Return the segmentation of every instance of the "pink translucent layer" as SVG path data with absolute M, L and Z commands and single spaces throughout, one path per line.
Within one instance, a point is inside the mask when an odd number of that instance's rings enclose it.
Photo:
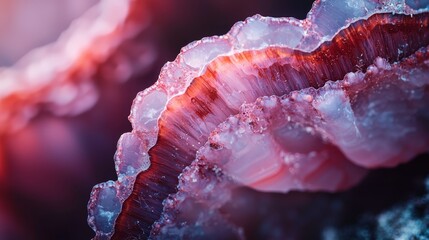
M 424 11 L 418 2 L 388 1 L 381 3 L 377 1 L 365 1 L 361 2 L 332 0 L 333 1 L 316 1 L 306 20 L 298 20 L 291 18 L 270 18 L 257 15 L 234 25 L 230 32 L 223 36 L 207 38 L 195 42 L 185 47 L 174 61 L 166 64 L 163 68 L 158 80 L 153 86 L 138 94 L 133 104 L 129 118 L 133 127 L 133 131 L 122 136 L 118 144 L 118 149 L 115 159 L 118 180 L 100 184 L 94 187 L 89 205 L 89 223 L 96 232 L 98 237 L 102 238 L 111 236 L 114 222 L 120 211 L 122 203 L 130 194 L 137 174 L 149 168 L 150 162 L 148 152 L 155 144 L 158 138 L 158 122 L 163 116 L 168 107 L 174 108 L 178 106 L 168 106 L 176 96 L 181 96 L 189 87 L 194 79 L 204 74 L 209 63 L 220 57 L 233 55 L 244 51 L 259 50 L 269 47 L 281 47 L 298 50 L 305 52 L 310 52 L 317 48 L 323 43 L 330 41 L 339 31 L 346 28 L 352 23 L 369 17 L 377 13 L 392 13 L 412 15 Z M 333 146 L 331 150 L 327 148 L 315 154 L 326 156 L 319 161 L 321 165 L 335 158 L 334 166 L 338 167 L 340 174 L 350 176 L 350 180 L 342 185 L 338 184 L 330 187 L 326 185 L 320 186 L 314 185 L 313 189 L 319 189 L 332 190 L 344 188 L 357 182 L 363 174 L 364 170 L 345 160 L 345 156 Z M 280 171 L 290 172 L 283 163 L 276 166 L 283 166 L 283 170 L 274 169 L 267 169 L 259 173 L 259 181 L 237 177 L 253 169 L 241 169 L 242 173 L 236 173 L 236 178 L 242 182 L 250 185 L 254 184 L 255 188 L 268 190 L 287 191 L 288 187 L 271 189 L 257 185 L 262 183 L 264 176 Z M 297 134 L 310 144 L 314 141 L 320 144 L 332 145 L 331 140 L 324 135 L 315 138 L 311 133 L 311 129 L 297 129 L 292 130 L 289 134 Z M 302 156 L 288 156 L 290 161 L 311 161 L 311 157 L 304 154 L 312 151 L 306 150 Z M 237 108 L 243 103 L 238 97 L 232 96 L 231 104 Z M 284 149 L 277 147 L 274 153 L 281 153 Z M 230 161 L 230 169 L 234 169 L 234 161 Z M 303 180 L 298 178 L 289 180 L 290 182 Z M 314 180 L 323 178 L 322 174 Z M 281 160 L 273 159 L 274 163 Z M 216 126 L 208 126 L 212 129 Z M 270 141 L 276 141 L 271 137 Z M 259 156 L 263 158 L 268 156 Z
M 264 191 L 286 192 L 292 190 L 313 190 L 335 191 L 348 188 L 360 181 L 367 171 L 359 165 L 369 168 L 389 166 L 408 161 L 415 155 L 429 150 L 429 128 L 427 127 L 429 107 L 429 93 L 425 90 L 429 85 L 429 48 L 425 48 L 399 63 L 391 64 L 379 57 L 365 72 L 348 73 L 343 80 L 327 82 L 321 89 L 310 88 L 293 92 L 281 97 L 275 96 L 259 98 L 256 102 L 243 105 L 239 114 L 230 117 L 212 132 L 207 143 L 197 151 L 196 160 L 182 172 L 179 178 L 178 192 L 167 199 L 164 203 L 164 211 L 162 217 L 154 226 L 152 233 L 153 239 L 162 239 L 172 233 L 179 238 L 185 238 L 196 231 L 211 233 L 218 223 L 223 223 L 222 228 L 238 239 L 244 239 L 243 229 L 230 223 L 222 208 L 227 202 L 234 201 L 231 197 L 233 190 L 243 185 Z M 198 212 L 198 218 L 191 217 Z

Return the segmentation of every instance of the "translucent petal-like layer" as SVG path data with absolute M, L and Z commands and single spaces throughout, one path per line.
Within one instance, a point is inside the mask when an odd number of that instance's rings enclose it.
M 208 237 L 223 236 L 214 231 L 218 222 L 228 223 L 229 215 L 222 210 L 225 204 L 235 200 L 230 197 L 237 186 L 243 185 L 265 191 L 314 190 L 322 190 L 333 191 L 350 187 L 361 179 L 365 171 L 349 161 L 369 167 L 388 166 L 409 160 L 414 156 L 429 150 L 429 91 L 429 48 L 425 48 L 400 63 L 391 65 L 378 57 L 365 73 L 360 72 L 348 74 L 342 81 L 330 82 L 318 90 L 312 88 L 296 91 L 282 97 L 273 96 L 260 98 L 254 103 L 244 105 L 239 114 L 229 118 L 212 132 L 207 143 L 197 153 L 197 158 L 179 177 L 178 192 L 167 199 L 161 220 L 156 223 L 152 235 L 154 239 L 163 239 L 169 236 L 177 236 L 183 239 L 195 233 Z M 242 237 L 240 227 L 229 224 L 229 230 L 223 233 L 234 239 Z M 381 98 L 378 94 L 394 96 Z M 384 114 L 391 118 L 383 120 Z M 358 156 L 349 153 L 360 152 Z M 345 157 L 342 152 L 346 153 L 349 158 Z
M 121 154 L 117 154 L 118 181 L 115 186 L 116 192 L 111 201 L 127 199 L 123 204 L 120 214 L 113 212 L 114 216 L 118 215 L 115 226 L 114 238 L 141 237 L 148 236 L 153 222 L 158 219 L 162 211 L 162 202 L 170 194 L 175 192 L 178 181 L 177 177 L 194 158 L 197 150 L 206 140 L 211 131 L 229 116 L 237 113 L 243 103 L 256 101 L 257 97 L 286 94 L 292 91 L 310 87 L 319 88 L 331 79 L 342 79 L 346 73 L 366 68 L 379 56 L 393 62 L 410 55 L 419 48 L 429 43 L 429 33 L 421 30 L 428 28 L 428 15 L 422 7 L 415 9 L 400 1 L 368 1 L 360 3 L 333 1 L 317 1 L 307 19 L 300 21 L 288 18 L 265 18 L 258 15 L 236 24 L 228 34 L 220 37 L 207 38 L 184 47 L 175 61 L 165 65 L 156 84 L 139 94 L 133 103 L 130 118 L 134 130 L 132 134 L 138 137 L 124 145 L 120 141 L 119 146 L 131 145 L 130 153 L 122 156 L 130 156 L 140 151 L 139 156 L 122 160 Z M 93 206 L 103 207 L 96 198 L 110 197 L 99 194 L 101 186 L 96 186 L 91 199 L 90 212 L 91 225 L 97 226 L 97 220 L 104 221 L 104 217 L 92 211 Z M 150 161 L 150 167 L 136 176 L 137 170 L 127 171 L 127 165 L 136 166 L 146 166 L 147 155 Z M 110 237 L 114 229 L 96 228 L 98 237 Z M 293 132 L 307 141 L 323 142 L 325 139 L 312 139 L 300 131 Z M 359 173 L 351 183 L 357 181 Z M 336 156 L 343 156 L 337 150 Z M 115 225 L 109 221 L 108 226 Z M 268 157 L 261 155 L 261 159 Z

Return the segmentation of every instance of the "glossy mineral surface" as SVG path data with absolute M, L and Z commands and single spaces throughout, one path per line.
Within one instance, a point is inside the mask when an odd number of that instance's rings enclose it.
M 234 201 L 233 196 L 239 186 L 246 185 L 258 190 L 274 192 L 284 192 L 295 189 L 312 191 L 317 190 L 334 191 L 350 187 L 362 179 L 364 171 L 349 162 L 358 159 L 369 159 L 377 153 L 378 164 L 383 164 L 382 160 L 389 161 L 411 159 L 405 152 L 425 152 L 429 141 L 427 124 L 429 95 L 424 92 L 429 83 L 426 77 L 429 72 L 427 61 L 429 56 L 428 47 L 397 64 L 390 65 L 381 59 L 376 59 L 376 65 L 371 65 L 364 74 L 349 74 L 341 81 L 329 82 L 319 89 L 306 89 L 291 93 L 282 97 L 273 96 L 260 98 L 254 103 L 244 105 L 238 115 L 231 117 L 212 132 L 208 142 L 197 153 L 197 158 L 179 177 L 179 191 L 166 201 L 162 218 L 155 226 L 154 235 L 161 239 L 178 233 L 183 239 L 197 232 L 200 225 L 205 226 L 200 230 L 210 236 L 217 236 L 210 227 L 220 221 L 227 222 L 232 218 L 223 212 L 227 205 Z M 229 232 L 225 233 L 228 238 L 242 238 L 241 229 L 230 224 Z M 402 150 L 384 152 L 378 142 L 383 142 Z M 366 113 L 372 111 L 377 107 L 383 107 L 382 116 Z M 371 146 L 364 146 L 360 141 L 375 141 Z M 383 131 L 366 133 L 373 126 Z M 295 140 L 306 143 L 298 146 L 291 141 L 291 136 Z M 399 139 L 416 139 L 413 145 Z M 374 94 L 384 94 L 385 98 L 374 97 Z M 257 151 L 261 147 L 271 151 Z M 332 126 L 343 131 L 332 131 Z M 261 163 L 260 157 L 268 155 Z M 340 152 L 351 156 L 345 158 Z M 372 99 L 372 101 L 363 101 L 359 99 Z M 196 211 L 200 217 L 193 217 Z M 379 119 L 390 116 L 389 120 Z M 363 155 L 352 155 L 357 152 Z
M 367 168 L 390 167 L 409 160 L 416 155 L 427 151 L 429 143 L 427 86 L 428 72 L 429 16 L 424 3 L 393 1 L 364 1 L 348 2 L 331 0 L 315 3 L 307 18 L 301 21 L 288 18 L 275 19 L 255 16 L 235 25 L 226 36 L 203 39 L 185 47 L 175 61 L 165 65 L 156 84 L 138 95 L 133 104 L 130 119 L 134 132 L 125 134 L 120 138 L 115 162 L 119 180 L 100 184 L 94 187 L 89 205 L 89 222 L 99 238 L 146 238 L 152 233 L 152 237 L 190 237 L 193 231 L 204 235 L 221 237 L 246 238 L 239 226 L 230 223 L 219 209 L 229 200 L 235 186 L 242 185 L 264 191 L 286 192 L 293 189 L 335 191 L 351 187 L 363 178 Z M 223 236 L 219 236 L 215 225 L 228 227 Z M 185 224 L 180 225 L 178 215 L 184 215 Z

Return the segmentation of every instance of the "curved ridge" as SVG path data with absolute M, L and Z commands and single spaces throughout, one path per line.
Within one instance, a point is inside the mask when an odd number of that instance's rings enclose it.
M 163 239 L 173 235 L 178 238 L 183 239 L 195 232 L 205 233 L 209 236 L 221 236 L 225 234 L 232 239 L 244 239 L 243 230 L 229 222 L 229 214 L 222 213 L 223 206 L 231 202 L 234 189 L 243 185 L 263 191 L 276 192 L 287 192 L 291 190 L 334 191 L 352 186 L 361 180 L 367 170 L 356 166 L 351 161 L 369 168 L 396 165 L 410 159 L 419 153 L 426 152 L 429 145 L 429 130 L 427 126 L 429 119 L 427 115 L 429 95 L 424 86 L 428 86 L 429 66 L 427 62 L 429 57 L 429 47 L 425 47 L 399 63 L 390 64 L 384 59 L 378 58 L 367 69 L 365 73 L 360 71 L 347 74 L 343 80 L 329 81 L 322 87 L 318 89 L 311 88 L 295 91 L 282 96 L 265 96 L 257 99 L 254 103 L 244 104 L 238 114 L 230 117 L 212 131 L 206 143 L 197 151 L 195 160 L 179 175 L 178 192 L 169 196 L 164 202 L 164 208 L 162 216 L 154 225 L 151 235 L 152 239 Z M 386 121 L 379 120 L 380 116 L 372 114 L 370 109 L 374 107 L 373 103 L 364 100 L 379 91 L 396 96 L 378 100 L 378 113 L 395 113 L 397 124 L 384 127 Z M 367 157 L 354 155 L 353 148 L 371 147 L 362 151 Z M 400 151 L 383 152 L 380 145 L 387 145 Z M 226 223 L 219 229 L 216 225 L 220 222 Z M 261 157 L 265 160 L 260 161 L 260 153 L 270 155 Z M 361 145 L 359 141 L 369 141 L 369 144 Z M 371 127 L 364 122 L 374 122 Z M 198 212 L 198 218 L 193 217 L 194 212 Z M 331 101 L 326 99 L 339 99 L 339 101 Z M 370 135 L 378 133 L 375 139 Z M 408 143 L 409 139 L 413 139 L 412 143 Z M 371 91 L 356 91 L 366 89 Z M 369 166 L 369 160 L 373 161 Z
M 331 42 L 323 44 L 316 50 L 310 53 L 284 48 L 273 47 L 262 50 L 247 51 L 217 58 L 208 65 L 204 74 L 194 79 L 184 93 L 175 97 L 168 102 L 166 110 L 161 114 L 158 123 L 159 128 L 157 142 L 148 152 L 151 162 L 150 168 L 137 176 L 133 191 L 126 201 L 116 223 L 114 238 L 122 238 L 131 234 L 146 236 L 162 211 L 162 202 L 170 194 L 175 192 L 178 181 L 177 177 L 194 158 L 196 150 L 200 147 L 214 127 L 229 116 L 235 114 L 243 102 L 253 102 L 258 96 L 275 95 L 282 95 L 291 91 L 311 87 L 320 88 L 328 79 L 340 79 L 348 72 L 367 67 L 378 56 L 384 56 L 391 62 L 411 54 L 419 48 L 421 44 L 429 45 L 429 34 L 422 34 L 417 30 L 421 25 L 428 26 L 429 22 L 425 14 L 414 16 L 412 25 L 407 15 L 397 15 L 379 14 L 371 17 L 366 21 L 359 21 L 339 33 Z M 393 37 L 389 48 L 367 48 L 370 43 L 387 41 L 383 33 L 390 31 L 396 32 L 399 36 Z M 406 42 L 409 47 L 400 53 L 391 50 L 401 47 Z M 145 204 L 141 205 L 136 199 L 144 199 Z M 420 17 L 421 21 L 413 22 Z M 398 29 L 408 29 L 402 32 Z M 395 39 L 402 39 L 397 43 Z
M 157 152 L 153 149 L 157 141 L 157 136 L 162 128 L 158 129 L 158 120 L 162 113 L 166 111 L 166 104 L 187 89 L 196 78 L 211 71 L 207 64 L 214 60 L 241 52 L 246 58 L 252 52 L 270 45 L 288 48 L 290 52 L 295 53 L 296 49 L 301 49 L 303 53 L 316 47 L 334 37 L 338 31 L 345 29 L 356 21 L 365 19 L 374 14 L 393 12 L 399 14 L 417 14 L 425 11 L 424 6 L 414 9 L 405 4 L 405 1 L 387 1 L 383 4 L 376 1 L 368 1 L 363 4 L 365 11 L 361 11 L 361 6 L 348 6 L 348 15 L 337 22 L 337 29 L 326 32 L 324 26 L 317 23 L 322 18 L 329 18 L 329 11 L 343 5 L 333 1 L 316 1 L 306 20 L 298 20 L 291 18 L 265 18 L 258 15 L 236 24 L 228 34 L 223 36 L 208 38 L 192 43 L 184 48 L 174 62 L 167 63 L 163 68 L 156 84 L 150 88 L 138 94 L 133 103 L 131 114 L 129 118 L 133 126 L 133 132 L 123 136 L 118 144 L 118 152 L 116 156 L 116 167 L 118 175 L 118 181 L 105 183 L 94 187 L 88 207 L 90 212 L 89 221 L 99 237 L 110 237 L 112 233 L 112 227 L 121 207 L 122 202 L 127 199 L 132 190 L 136 174 L 149 168 L 165 168 L 165 170 L 160 170 L 167 182 L 177 182 L 176 172 L 180 172 L 186 164 L 178 162 L 171 166 L 165 163 L 159 163 L 157 167 L 154 160 L 149 161 L 148 151 Z M 246 35 L 246 31 L 251 31 L 255 26 L 251 24 L 259 24 L 258 29 L 269 29 L 269 24 L 273 24 L 273 29 L 278 29 L 284 24 L 284 32 L 278 36 L 285 36 L 294 33 L 297 37 L 286 43 L 280 42 L 267 43 L 254 41 Z M 122 152 L 127 152 L 128 146 L 121 141 L 126 137 L 131 141 L 139 156 L 124 159 Z M 107 220 L 107 227 L 102 229 L 97 227 L 97 216 L 100 217 L 100 213 L 105 214 L 101 217 Z M 153 221 L 160 213 L 160 209 L 156 210 L 152 208 L 153 216 L 149 218 Z M 160 149 L 157 154 L 168 156 L 172 153 Z M 143 236 L 148 235 L 148 225 L 142 228 L 136 226 L 144 231 Z M 154 193 L 158 192 L 157 187 L 164 187 L 163 186 L 148 186 Z M 252 36 L 258 36 L 262 39 L 270 34 L 264 36 L 264 31 L 259 31 L 262 35 L 249 34 Z M 297 81 L 296 86 L 290 86 L 290 90 L 297 89 L 302 86 Z M 157 174 L 149 174 L 149 170 L 146 178 L 152 178 L 156 180 Z M 193 156 L 189 154 L 183 157 L 191 162 Z M 214 100 L 214 91 L 206 88 Z M 108 205 L 99 200 L 101 198 L 107 199 Z M 171 192 L 174 188 L 169 187 L 165 192 Z M 232 112 L 220 112 L 226 116 Z M 262 76 L 270 73 L 261 72 Z M 135 198 L 141 198 L 134 193 Z M 205 56 L 200 59 L 202 52 Z M 204 88 L 204 84 L 199 84 Z

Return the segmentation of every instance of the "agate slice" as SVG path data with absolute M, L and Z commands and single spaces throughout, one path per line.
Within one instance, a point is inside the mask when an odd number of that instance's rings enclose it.
M 238 224 L 233 224 L 222 208 L 226 202 L 231 201 L 236 186 L 246 186 L 260 191 L 286 193 L 292 190 L 333 192 L 350 188 L 362 180 L 369 169 L 395 166 L 429 150 L 429 95 L 428 91 L 429 67 L 429 16 L 427 3 L 423 1 L 345 1 L 328 0 L 315 2 L 305 21 L 288 18 L 270 18 L 257 15 L 237 24 L 224 36 L 201 39 L 183 48 L 176 60 L 165 65 L 156 84 L 138 94 L 133 104 L 130 118 L 134 131 L 123 135 L 119 141 L 115 161 L 118 179 L 94 186 L 89 205 L 89 223 L 96 233 L 96 239 L 137 239 L 152 238 L 168 239 L 206 237 L 240 239 L 249 238 Z

